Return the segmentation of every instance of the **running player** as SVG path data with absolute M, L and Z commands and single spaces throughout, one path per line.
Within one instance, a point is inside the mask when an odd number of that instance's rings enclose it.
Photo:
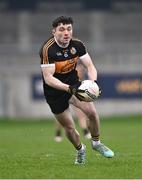
M 102 143 L 100 141 L 99 117 L 93 102 L 84 102 L 78 94 L 78 88 L 81 83 L 79 80 L 76 68 L 77 61 L 81 61 L 86 68 L 88 75 L 88 79 L 96 81 L 97 79 L 97 71 L 86 49 L 84 44 L 79 40 L 72 37 L 73 33 L 73 21 L 71 17 L 62 16 L 55 19 L 52 23 L 52 34 L 53 36 L 44 43 L 40 51 L 41 62 L 41 66 L 43 81 L 44 94 L 47 102 L 50 107 L 52 112 L 58 121 L 63 127 L 65 131 L 66 135 L 69 140 L 73 145 L 77 151 L 77 156 L 75 160 L 75 164 L 84 164 L 86 155 L 86 146 L 81 143 L 79 134 L 75 128 L 74 122 L 69 108 L 70 103 L 76 107 L 82 110 L 87 116 L 89 120 L 89 124 L 91 136 L 92 148 L 97 151 L 105 157 L 114 157 L 114 152 L 107 147 Z

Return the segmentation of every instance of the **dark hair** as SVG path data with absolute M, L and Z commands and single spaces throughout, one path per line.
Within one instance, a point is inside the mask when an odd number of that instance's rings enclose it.
M 61 16 L 57 18 L 52 22 L 52 27 L 55 28 L 62 23 L 63 25 L 68 24 L 73 24 L 73 19 L 71 17 Z

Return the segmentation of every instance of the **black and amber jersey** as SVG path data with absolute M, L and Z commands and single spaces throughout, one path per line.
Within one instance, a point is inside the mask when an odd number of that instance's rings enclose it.
M 55 65 L 55 72 L 53 76 L 55 77 L 64 83 L 71 85 L 76 83 L 78 81 L 78 77 L 76 69 L 76 65 L 79 58 L 80 57 L 86 54 L 86 49 L 84 45 L 80 40 L 76 39 L 72 39 L 69 44 L 68 47 L 64 48 L 60 47 L 56 42 L 53 36 L 47 41 L 45 42 L 40 50 L 41 66 L 42 67 L 47 67 L 54 63 Z M 54 88 L 50 87 L 46 84 L 45 83 L 44 78 L 43 80 L 44 84 L 44 88 L 46 88 L 50 91 L 52 90 L 57 93 L 58 92 L 60 92 L 60 90 L 55 90 Z

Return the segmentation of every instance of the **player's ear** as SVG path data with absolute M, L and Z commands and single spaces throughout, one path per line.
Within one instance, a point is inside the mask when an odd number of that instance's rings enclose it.
M 55 29 L 56 28 L 52 29 L 52 33 L 54 36 L 55 32 Z

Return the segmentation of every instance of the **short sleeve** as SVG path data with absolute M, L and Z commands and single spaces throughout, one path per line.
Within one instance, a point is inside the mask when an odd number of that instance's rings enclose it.
M 52 54 L 50 49 L 54 43 L 55 42 L 54 38 L 52 38 L 46 42 L 42 47 L 40 50 L 40 54 L 39 52 L 41 60 L 41 64 L 49 64 L 50 63 L 50 59 L 52 59 Z
M 87 53 L 85 45 L 81 42 L 80 43 L 79 53 L 79 57 L 80 57 L 86 54 Z
M 75 42 L 78 53 L 79 58 L 80 57 L 86 54 L 87 52 L 86 48 L 83 42 L 77 39 L 74 39 L 74 43 Z

